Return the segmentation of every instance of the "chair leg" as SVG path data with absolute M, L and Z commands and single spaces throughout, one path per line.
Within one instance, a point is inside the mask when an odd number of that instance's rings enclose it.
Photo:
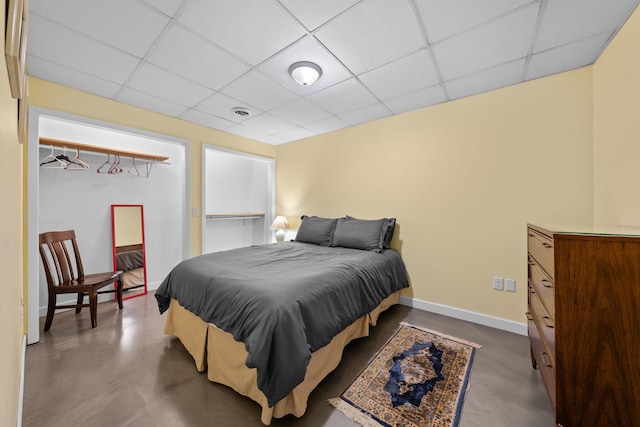
M 89 294 L 90 311 L 92 328 L 95 328 L 97 325 L 97 302 L 98 296 L 96 292 L 92 290 Z
M 84 295 L 84 293 L 80 292 L 77 297 L 77 304 L 75 312 L 77 314 L 81 312 Z
M 123 284 L 121 280 L 114 282 L 114 286 L 115 285 L 117 290 L 116 294 L 116 298 L 118 303 L 119 310 L 123 308 Z
M 44 327 L 44 331 L 48 331 L 50 329 L 55 311 L 56 301 L 56 296 L 54 293 L 53 295 L 49 294 L 48 306 L 45 324 Z

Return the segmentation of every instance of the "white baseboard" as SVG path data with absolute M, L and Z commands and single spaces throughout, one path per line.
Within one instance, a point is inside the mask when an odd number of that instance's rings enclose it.
M 463 320 L 490 327 L 503 330 L 521 335 L 527 335 L 527 327 L 526 323 L 521 323 L 505 319 L 474 312 L 458 308 L 430 302 L 404 296 L 400 296 L 400 304 L 410 307 Z
M 16 427 L 22 427 L 23 410 L 24 388 L 25 369 L 26 361 L 26 352 L 27 336 L 23 335 L 22 345 L 21 364 L 21 371 L 19 387 L 18 403 L 17 414 L 17 418 Z

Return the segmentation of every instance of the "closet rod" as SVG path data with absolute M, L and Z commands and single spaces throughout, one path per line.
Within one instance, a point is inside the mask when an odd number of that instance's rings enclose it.
M 137 159 L 162 162 L 170 158 L 169 157 L 157 155 L 141 153 L 109 148 L 96 146 L 80 143 L 54 139 L 42 137 L 40 137 L 39 140 L 40 145 L 54 146 L 58 147 L 88 151 L 107 154 L 116 154 L 122 157 L 134 157 Z

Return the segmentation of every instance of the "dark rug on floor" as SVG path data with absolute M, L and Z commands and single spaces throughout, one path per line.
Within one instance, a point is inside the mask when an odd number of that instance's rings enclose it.
M 387 426 L 454 427 L 458 425 L 475 352 L 479 345 L 430 330 L 403 323 L 400 327 L 339 398 L 330 399 L 330 403 L 349 418 L 363 426 Z

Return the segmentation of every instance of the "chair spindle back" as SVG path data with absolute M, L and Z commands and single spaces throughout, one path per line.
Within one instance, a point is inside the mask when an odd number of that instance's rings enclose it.
M 75 236 L 74 230 L 44 233 L 40 235 L 40 241 L 39 250 L 43 263 L 47 280 L 48 286 L 57 286 L 63 284 L 68 284 L 73 281 L 82 278 L 84 274 L 82 263 Z M 73 254 L 69 253 L 72 248 Z M 72 260 L 72 258 L 75 262 L 75 266 Z

